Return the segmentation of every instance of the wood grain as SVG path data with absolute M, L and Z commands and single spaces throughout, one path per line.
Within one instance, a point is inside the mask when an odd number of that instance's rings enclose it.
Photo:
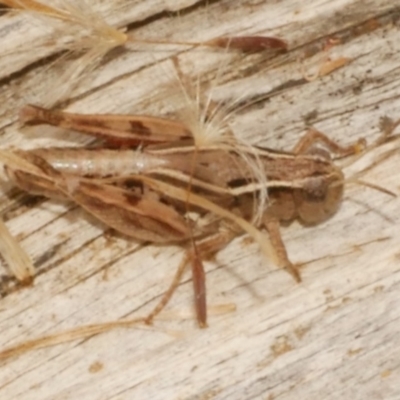
M 86 339 L 33 351 L 0 362 L 0 396 L 6 399 L 123 399 L 142 398 L 165 399 L 399 399 L 400 333 L 399 200 L 362 186 L 349 184 L 346 188 L 346 197 L 338 214 L 321 226 L 306 228 L 295 223 L 282 231 L 292 260 L 301 264 L 303 282 L 297 285 L 289 275 L 271 266 L 247 236 L 236 239 L 211 262 L 207 262 L 207 292 L 211 313 L 208 329 L 198 330 L 192 312 L 192 285 L 188 274 L 175 297 L 153 327 L 118 329 Z M 91 1 L 116 26 L 127 26 L 131 35 L 176 40 L 207 40 L 227 34 L 275 35 L 289 42 L 289 54 L 272 58 L 269 54 L 247 55 L 207 49 L 175 47 L 124 51 L 111 56 L 79 84 L 64 107 L 75 112 L 128 112 L 172 116 L 180 106 L 170 91 L 176 83 L 170 56 L 178 55 L 185 72 L 194 80 L 200 79 L 204 87 L 220 73 L 215 99 L 229 102 L 241 96 L 244 103 L 253 103 L 232 118 L 232 127 L 238 136 L 255 144 L 290 150 L 310 124 L 344 145 L 363 137 L 370 143 L 380 135 L 380 117 L 400 118 L 400 73 L 399 8 L 389 1 L 313 0 L 304 5 L 292 0 L 263 2 L 254 0 L 186 1 Z M 36 264 L 38 275 L 32 288 L 18 288 L 4 264 L 1 268 L 0 349 L 42 336 L 80 326 L 146 315 L 166 289 L 183 253 L 179 247 L 141 246 L 109 232 L 74 206 L 35 199 L 2 183 L 1 206 L 7 225 Z M 44 27 L 40 20 L 21 14 L 5 14 L 0 17 L 0 110 L 1 148 L 83 144 L 89 140 L 77 134 L 48 128 L 22 129 L 17 122 L 18 109 L 26 102 L 48 102 L 65 70 L 52 59 L 62 49 L 49 44 L 58 25 Z M 394 154 L 369 172 L 364 179 L 399 193 L 398 154 Z M 329 62 L 346 58 L 344 66 L 314 80 L 304 79 Z M 347 177 L 375 160 L 386 149 L 377 149 L 346 170 Z M 216 314 L 220 304 L 236 305 L 236 311 Z M 179 17 L 169 12 L 181 10 Z

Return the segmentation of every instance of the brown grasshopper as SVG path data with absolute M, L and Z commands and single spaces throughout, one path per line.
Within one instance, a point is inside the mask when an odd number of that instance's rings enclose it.
M 147 318 L 148 323 L 164 308 L 175 290 L 188 263 L 192 265 L 196 313 L 199 326 L 204 327 L 207 323 L 205 280 L 202 258 L 214 254 L 241 232 L 246 231 L 256 239 L 264 251 L 277 265 L 286 270 L 299 282 L 301 278 L 297 268 L 290 261 L 280 234 L 280 222 L 289 222 L 296 219 L 306 225 L 321 223 L 335 213 L 341 204 L 344 182 L 343 172 L 332 162 L 331 153 L 344 157 L 359 151 L 364 143 L 360 141 L 350 147 L 341 147 L 318 131 L 312 129 L 302 138 L 291 152 L 284 152 L 258 147 L 237 146 L 226 149 L 215 146 L 197 147 L 190 130 L 183 123 L 162 118 L 124 115 L 82 115 L 50 110 L 28 105 L 19 114 L 22 121 L 31 125 L 45 123 L 82 132 L 102 139 L 103 144 L 88 148 L 43 148 L 27 151 L 2 152 L 6 173 L 15 184 L 25 191 L 44 196 L 68 199 L 76 203 L 105 224 L 134 239 L 156 243 L 180 243 L 188 249 L 169 289 Z M 260 218 L 255 218 L 255 197 L 265 189 L 268 196 L 261 209 Z M 254 163 L 260 168 L 266 179 L 258 179 L 251 168 Z M 260 231 L 263 226 L 269 232 L 269 238 Z

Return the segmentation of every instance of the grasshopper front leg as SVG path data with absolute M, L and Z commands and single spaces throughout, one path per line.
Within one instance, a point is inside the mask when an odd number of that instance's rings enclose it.
M 298 141 L 293 150 L 293 154 L 317 154 L 318 150 L 317 145 L 321 144 L 325 147 L 332 153 L 344 157 L 352 155 L 361 152 L 365 147 L 365 140 L 361 139 L 352 145 L 348 146 L 342 146 L 337 143 L 328 137 L 323 133 L 311 127 L 302 138 Z
M 322 133 L 314 129 L 310 129 L 299 141 L 293 150 L 294 157 L 307 159 L 316 165 L 322 162 L 325 166 L 324 172 L 318 174 L 310 167 L 309 171 L 305 170 L 301 187 L 289 189 L 285 186 L 270 189 L 269 194 L 271 204 L 264 214 L 263 222 L 269 233 L 280 266 L 292 275 L 297 282 L 302 281 L 299 272 L 289 259 L 280 231 L 280 222 L 287 222 L 297 219 L 305 225 L 314 225 L 324 221 L 336 212 L 340 205 L 342 199 L 344 187 L 344 177 L 342 171 L 333 164 L 330 153 L 343 157 L 355 154 L 363 150 L 365 143 L 361 140 L 352 145 L 345 147 L 338 144 Z
M 282 239 L 280 231 L 280 224 L 279 220 L 273 218 L 269 218 L 264 220 L 264 224 L 269 234 L 272 245 L 276 253 L 276 257 L 278 261 L 278 266 L 282 268 L 292 275 L 296 282 L 301 282 L 301 277 L 299 272 L 295 265 L 289 260 L 287 252 L 286 247 Z

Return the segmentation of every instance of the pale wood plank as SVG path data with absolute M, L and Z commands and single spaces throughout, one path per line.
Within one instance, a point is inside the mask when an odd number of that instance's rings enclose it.
M 292 260 L 307 263 L 302 269 L 304 282 L 298 285 L 263 259 L 255 245 L 240 237 L 218 254 L 218 263 L 206 262 L 209 304 L 235 303 L 236 312 L 211 317 L 209 329 L 199 330 L 192 319 L 180 320 L 180 312 L 191 316 L 192 290 L 189 275 L 169 306 L 166 320 L 159 319 L 154 329 L 117 330 L 85 340 L 39 350 L 5 361 L 0 370 L 0 393 L 2 398 L 31 399 L 128 399 L 132 398 L 189 399 L 301 399 L 396 399 L 400 396 L 399 381 L 400 336 L 398 332 L 400 310 L 398 252 L 400 201 L 363 187 L 349 186 L 344 204 L 338 214 L 321 226 L 306 229 L 295 223 L 283 231 Z M 139 36 L 155 36 L 202 40 L 229 33 L 273 34 L 287 39 L 292 49 L 286 62 L 271 69 L 271 61 L 262 56 L 243 57 L 204 50 L 185 51 L 179 56 L 188 73 L 206 80 L 228 61 L 216 97 L 226 99 L 241 95 L 265 95 L 282 86 L 289 87 L 284 92 L 271 95 L 271 100 L 247 109 L 234 118 L 235 133 L 252 142 L 279 148 L 291 148 L 305 130 L 305 117 L 316 110 L 312 124 L 343 144 L 365 136 L 370 142 L 379 135 L 379 117 L 399 117 L 400 52 L 398 22 L 361 35 L 305 61 L 307 71 L 315 71 L 325 58 L 351 57 L 354 61 L 332 74 L 308 83 L 304 80 L 297 57 L 305 51 L 299 47 L 321 37 L 355 25 L 394 6 L 391 1 L 309 1 L 305 6 L 290 0 L 273 3 L 234 0 L 212 2 L 207 9 L 200 2 L 177 20 L 161 15 L 133 32 Z M 33 208 L 21 207 L 9 212 L 7 224 L 42 271 L 34 287 L 5 295 L 0 304 L 1 349 L 38 336 L 77 326 L 145 314 L 164 291 L 183 252 L 177 247 L 143 247 L 115 236 L 102 236 L 103 229 L 77 209 L 47 201 Z M 69 109 L 87 112 L 138 112 L 170 115 L 177 106 L 166 95 L 174 78 L 168 58 L 174 51 L 151 53 L 126 53 L 100 68 L 93 79 L 82 82 Z M 56 139 L 51 129 L 22 132 L 15 122 L 18 106 L 35 97 L 40 101 L 51 82 L 57 82 L 60 72 L 41 74 L 46 67 L 38 65 L 18 74 L 19 68 L 37 61 L 42 55 L 33 50 L 23 53 L 24 59 L 5 73 L 0 94 L 2 146 L 34 147 L 44 145 L 86 142 L 74 133 Z M 119 25 L 139 21 L 173 7 L 188 7 L 195 2 L 136 1 L 128 11 L 111 13 L 110 20 Z M 370 172 L 366 178 L 398 193 L 398 154 Z M 24 35 L 26 24 L 17 25 L 0 40 L 30 43 Z M 1 31 L 22 16 L 1 17 Z M 379 155 L 375 150 L 370 159 L 358 162 L 360 168 Z M 7 82 L 9 72 L 17 72 L 16 78 Z M 155 59 L 165 59 L 164 63 L 153 66 Z M 2 195 L 8 208 L 14 203 Z M 37 23 L 38 34 L 48 39 Z

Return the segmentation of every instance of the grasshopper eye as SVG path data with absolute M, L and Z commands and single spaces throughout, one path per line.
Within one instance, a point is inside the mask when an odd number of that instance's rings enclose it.
M 314 225 L 322 222 L 335 214 L 340 206 L 343 195 L 344 188 L 343 186 L 344 176 L 340 170 L 335 170 L 327 181 L 326 177 L 318 177 L 310 178 L 302 189 L 295 192 L 294 195 L 295 202 L 297 206 L 297 210 L 300 221 L 305 225 Z

